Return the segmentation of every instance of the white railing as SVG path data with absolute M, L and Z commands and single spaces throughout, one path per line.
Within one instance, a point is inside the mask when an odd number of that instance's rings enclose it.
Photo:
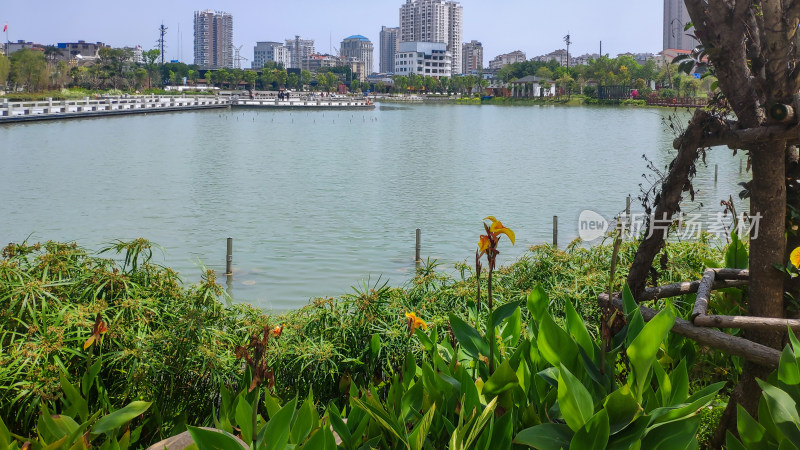
M 84 115 L 90 113 L 101 115 L 108 112 L 143 112 L 155 110 L 174 110 L 219 107 L 229 106 L 232 102 L 228 97 L 174 96 L 125 96 L 93 99 L 86 97 L 81 100 L 68 100 L 56 101 L 49 99 L 45 101 L 27 102 L 12 102 L 5 99 L 0 100 L 0 120 L 4 118 L 32 116 L 46 116 L 55 115 L 68 116 L 72 114 Z

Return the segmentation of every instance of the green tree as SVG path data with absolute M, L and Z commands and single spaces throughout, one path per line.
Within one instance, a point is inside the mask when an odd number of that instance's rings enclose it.
M 54 63 L 58 57 L 63 55 L 61 49 L 55 46 L 44 46 L 44 53 L 45 57 L 50 63 Z
M 244 74 L 244 80 L 247 84 L 247 88 L 250 89 L 254 89 L 258 76 L 257 72 L 251 70 L 247 70 Z
M 259 81 L 261 88 L 265 90 L 269 90 L 274 89 L 273 84 L 275 80 L 274 74 L 273 74 L 272 70 L 262 70 L 262 71 L 259 77 Z
M 301 70 L 300 77 L 300 81 L 301 89 L 304 90 L 309 86 L 313 78 L 313 76 L 311 72 L 307 70 Z
M 22 49 L 12 54 L 10 60 L 10 74 L 12 82 L 18 87 L 22 87 L 25 91 L 34 92 L 42 90 L 47 87 L 48 73 L 47 63 L 42 52 L 29 49 Z
M 378 81 L 375 85 L 375 92 L 385 93 L 387 88 L 386 84 L 382 81 Z
M 332 92 L 337 90 L 339 82 L 339 78 L 336 74 L 332 72 L 328 72 L 326 75 L 327 81 L 329 88 Z
M 285 87 L 287 83 L 288 77 L 286 70 L 280 69 L 276 69 L 275 71 L 274 69 L 275 81 L 278 83 L 279 87 Z
M 295 73 L 290 73 L 287 78 L 287 82 L 288 86 L 292 89 L 299 89 L 299 76 Z
M 354 93 L 359 93 L 361 92 L 360 83 L 358 79 L 354 79 L 351 83 L 350 87 L 350 91 Z
M 553 78 L 553 73 L 549 68 L 545 67 L 541 67 L 537 69 L 535 74 L 536 76 L 545 80 L 552 80 Z
M 130 66 L 130 62 L 132 58 L 132 51 L 128 49 L 103 47 L 98 51 L 99 59 L 98 63 L 100 67 L 98 69 L 102 70 L 103 78 L 110 82 L 113 88 L 117 89 L 124 78 Z
M 394 89 L 396 93 L 397 92 L 405 94 L 407 90 L 408 84 L 408 78 L 404 76 L 400 75 L 401 76 L 393 76 L 394 85 Z
M 11 64 L 10 60 L 4 55 L 0 55 L 0 88 L 5 89 L 6 83 L 9 77 Z
M 148 74 L 146 69 L 140 67 L 134 70 L 134 75 L 135 87 L 138 91 L 138 89 L 144 88 L 146 82 L 148 78 Z
M 160 51 L 157 49 L 152 49 L 143 52 L 142 56 L 143 56 L 144 65 L 148 75 L 148 88 L 152 88 L 152 78 L 156 72 L 156 62 L 160 55 Z

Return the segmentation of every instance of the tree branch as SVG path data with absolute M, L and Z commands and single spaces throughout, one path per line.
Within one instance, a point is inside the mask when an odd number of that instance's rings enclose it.
M 701 148 L 725 145 L 731 148 L 738 149 L 754 150 L 760 144 L 776 140 L 784 140 L 793 145 L 800 143 L 800 124 L 795 123 L 791 125 L 775 125 L 744 129 L 733 129 L 732 125 L 728 123 L 728 128 L 718 130 L 702 135 L 697 143 Z M 683 138 L 682 136 L 673 140 L 673 148 L 679 149 Z

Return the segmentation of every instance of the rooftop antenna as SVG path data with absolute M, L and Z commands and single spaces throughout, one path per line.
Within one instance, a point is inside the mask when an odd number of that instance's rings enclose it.
M 161 65 L 163 66 L 165 62 L 165 50 L 166 46 L 165 37 L 168 28 L 162 23 L 159 30 L 160 32 L 160 37 L 158 41 L 159 46 L 161 54 Z
M 570 66 L 570 60 L 569 47 L 572 42 L 570 39 L 571 35 L 570 37 L 569 31 L 568 34 L 563 38 L 567 48 L 567 68 L 571 67 Z

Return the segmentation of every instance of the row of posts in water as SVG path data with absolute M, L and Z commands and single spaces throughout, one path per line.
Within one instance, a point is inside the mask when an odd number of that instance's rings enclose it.
M 225 276 L 232 276 L 233 272 L 232 268 L 233 260 L 233 238 L 227 238 L 226 267 Z M 415 232 L 415 260 L 418 264 L 422 261 L 421 254 L 421 229 L 417 228 Z M 552 225 L 552 241 L 553 247 L 558 247 L 558 216 L 554 214 Z M 625 209 L 626 217 L 630 217 L 631 203 L 631 198 L 629 195 L 626 199 L 626 207 Z M 718 179 L 718 165 L 715 164 L 714 181 L 716 183 Z M 743 173 L 743 163 L 740 159 L 740 174 Z

